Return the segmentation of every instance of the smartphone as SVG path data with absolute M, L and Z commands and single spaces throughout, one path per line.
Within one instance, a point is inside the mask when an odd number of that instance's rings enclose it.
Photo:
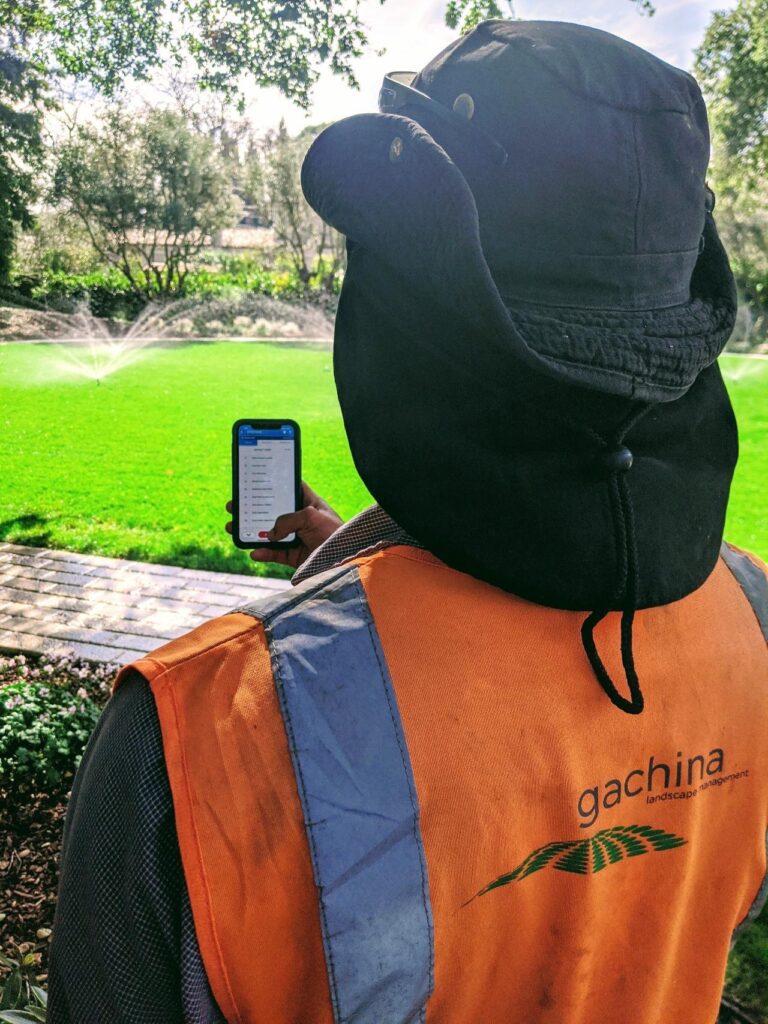
M 300 431 L 297 423 L 289 419 L 240 419 L 234 423 L 232 439 L 233 495 L 233 541 L 240 548 L 266 547 L 276 549 L 294 547 L 301 543 L 294 532 L 280 541 L 269 541 L 267 534 L 279 515 L 298 510 L 302 505 L 300 451 Z

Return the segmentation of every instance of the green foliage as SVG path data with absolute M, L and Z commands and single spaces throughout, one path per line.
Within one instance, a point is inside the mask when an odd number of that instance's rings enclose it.
M 716 142 L 722 143 L 727 156 L 736 162 L 742 173 L 760 177 L 768 171 L 768 0 L 739 0 L 731 10 L 714 12 L 701 45 L 695 52 L 695 70 L 709 104 Z
M 504 17 L 502 10 L 496 0 L 448 0 L 445 16 L 445 22 L 447 27 L 458 30 L 462 35 L 469 31 L 482 21 L 489 19 L 496 19 Z M 507 5 L 509 9 L 508 17 L 514 17 L 514 9 L 512 0 L 508 0 Z
M 18 234 L 12 276 L 12 281 L 21 278 L 38 278 L 47 273 L 86 274 L 99 268 L 99 259 L 82 224 L 67 213 L 50 209 L 45 209 L 38 213 L 30 230 Z
M 136 292 L 127 277 L 116 268 L 102 268 L 83 274 L 72 274 L 54 269 L 36 278 L 31 277 L 14 279 L 14 283 L 20 292 L 55 308 L 66 310 L 75 308 L 79 303 L 86 303 L 92 314 L 99 317 L 132 320 L 136 318 L 146 303 L 146 298 Z
M 714 156 L 710 169 L 711 182 L 717 195 L 716 219 L 740 289 L 742 309 L 736 340 L 737 344 L 761 343 L 768 337 L 768 115 L 768 0 L 739 0 L 731 10 L 714 12 L 695 58 L 695 69 L 708 103 L 712 133 Z
M 242 186 L 258 213 L 271 227 L 299 280 L 307 286 L 313 278 L 315 288 L 331 292 L 336 290 L 339 273 L 345 262 L 345 237 L 328 225 L 313 211 L 304 198 L 300 180 L 301 167 L 308 148 L 323 126 L 314 126 L 291 138 L 282 119 L 277 130 L 267 132 L 259 142 L 252 141 L 245 163 Z
M 446 8 L 445 21 L 447 27 L 458 30 L 462 34 L 469 31 L 482 21 L 489 19 L 514 18 L 514 0 L 505 0 L 508 11 L 506 15 L 497 0 L 448 0 Z M 641 13 L 651 16 L 656 12 L 652 0 L 630 0 L 636 4 Z
M 15 956 L 11 957 L 0 954 L 0 970 L 6 975 L 0 982 L 0 1024 L 27 1024 L 27 1022 L 42 1022 L 46 1021 L 47 993 L 36 984 L 36 971 L 38 970 L 39 954 L 17 950 Z
M 234 222 L 236 209 L 227 168 L 210 139 L 193 130 L 181 115 L 167 110 L 150 110 L 142 116 L 117 106 L 108 111 L 98 126 L 78 126 L 59 149 L 51 198 L 68 210 L 85 226 L 92 244 L 103 260 L 119 268 L 136 294 L 146 298 L 181 294 L 191 261 L 217 230 Z
M 9 794 L 37 793 L 59 787 L 73 776 L 89 736 L 99 717 L 100 710 L 83 689 L 75 694 L 64 688 L 49 683 L 43 678 L 24 678 L 0 686 L 0 786 Z
M 308 271 L 308 280 L 302 280 L 292 260 L 280 254 L 273 268 L 267 268 L 261 260 L 249 255 L 221 255 L 213 263 L 191 268 L 178 285 L 177 296 L 202 298 L 243 294 L 261 294 L 285 300 L 311 299 L 316 294 L 337 293 L 340 287 L 339 269 L 317 258 Z M 86 303 L 94 316 L 131 321 L 137 317 L 148 299 L 163 299 L 163 294 L 150 287 L 148 297 L 145 292 L 137 293 L 130 280 L 116 267 L 103 267 L 84 273 L 71 273 L 57 269 L 44 269 L 35 275 L 16 275 L 12 281 L 19 294 L 62 311 L 73 311 L 80 303 Z M 50 262 L 56 267 L 58 254 L 54 253 Z
M 326 64 L 354 87 L 359 87 L 353 71 L 353 60 L 361 56 L 367 39 L 358 12 L 360 0 L 198 0 L 193 3 L 163 0 L 0 0 L 0 24 L 24 26 L 30 52 L 58 73 L 88 80 L 103 94 L 113 94 L 130 78 L 147 79 L 159 67 L 192 65 L 199 86 L 235 96 L 245 79 L 261 87 L 274 86 L 305 109 L 321 66 Z
M 7 284 L 10 272 L 16 228 L 28 228 L 32 222 L 30 204 L 35 195 L 35 173 L 41 165 L 43 153 L 41 134 L 41 112 L 44 90 L 39 68 L 18 54 L 20 39 L 5 25 L 0 31 L 0 285 Z
M 726 989 L 743 1006 L 768 1014 L 768 904 L 758 919 L 743 932 L 731 953 L 726 974 Z

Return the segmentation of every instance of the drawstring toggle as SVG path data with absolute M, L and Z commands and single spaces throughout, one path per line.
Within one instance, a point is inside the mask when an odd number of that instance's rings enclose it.
M 625 446 L 621 446 L 613 449 L 602 451 L 598 456 L 601 468 L 611 475 L 625 473 L 632 467 L 634 459 L 633 453 Z

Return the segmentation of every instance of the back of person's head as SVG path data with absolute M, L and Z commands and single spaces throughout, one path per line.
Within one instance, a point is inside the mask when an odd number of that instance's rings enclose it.
M 632 663 L 631 618 L 635 609 L 676 601 L 701 585 L 716 565 L 737 449 L 735 421 L 716 361 L 734 326 L 736 303 L 732 274 L 713 219 L 713 198 L 705 180 L 710 145 L 705 106 L 694 78 L 608 32 L 568 23 L 490 20 L 482 23 L 442 51 L 417 74 L 393 73 L 384 80 L 377 113 L 356 115 L 330 125 L 312 144 L 301 171 L 305 196 L 318 213 L 347 237 L 348 262 L 336 322 L 334 365 L 339 398 L 356 467 L 376 500 L 407 530 L 447 564 L 537 603 L 592 612 L 583 638 L 589 652 L 593 626 L 609 609 L 622 610 L 629 621 L 623 659 L 633 698 L 618 705 L 635 713 L 643 708 Z

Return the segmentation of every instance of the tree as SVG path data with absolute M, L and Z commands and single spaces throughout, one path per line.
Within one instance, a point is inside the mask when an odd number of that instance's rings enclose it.
M 237 205 L 232 194 L 230 177 L 211 140 L 193 131 L 181 116 L 168 110 L 151 110 L 141 117 L 121 107 L 113 107 L 98 126 L 76 126 L 59 150 L 51 198 L 69 209 L 82 222 L 97 253 L 124 273 L 136 293 L 146 298 L 178 294 L 183 288 L 190 262 L 217 229 L 234 224 Z
M 308 205 L 303 195 L 300 182 L 300 171 L 304 156 L 314 137 L 324 126 L 308 126 L 295 138 L 290 137 L 282 119 L 277 130 L 268 132 L 262 139 L 252 141 L 245 163 L 243 182 L 245 191 L 252 200 L 258 214 L 271 225 L 278 240 L 288 252 L 299 279 L 306 285 L 313 276 L 318 285 L 328 291 L 333 289 L 336 277 L 343 264 L 345 250 L 344 237 L 324 222 Z
M 446 9 L 445 20 L 447 27 L 458 30 L 462 34 L 466 33 L 483 20 L 507 17 L 514 17 L 514 0 L 507 0 L 503 6 L 495 0 L 448 0 Z M 640 12 L 651 16 L 656 12 L 651 0 L 630 0 L 636 4 Z M 504 6 L 507 10 L 505 15 Z
M 361 0 L 0 0 L 0 241 L 0 282 L 7 276 L 14 224 L 28 224 L 32 181 L 28 171 L 40 157 L 39 122 L 23 104 L 34 96 L 41 71 L 52 81 L 63 75 L 87 81 L 100 93 L 111 97 L 130 79 L 149 79 L 157 68 L 192 67 L 197 85 L 242 102 L 241 85 L 247 80 L 261 87 L 275 86 L 305 110 L 309 107 L 311 92 L 323 64 L 344 77 L 352 87 L 359 88 L 351 63 L 363 53 L 368 41 L 359 13 Z M 497 0 L 448 0 L 445 23 L 464 32 L 484 18 L 503 16 Z M 642 9 L 652 13 L 651 0 L 631 0 Z
M 729 254 L 742 297 L 742 334 L 761 340 L 768 323 L 768 108 L 768 0 L 739 0 L 731 11 L 715 11 L 695 56 L 695 70 L 708 103 L 713 146 L 710 179 L 716 193 L 718 226 Z
M 707 99 L 714 128 L 715 143 L 722 146 L 731 163 L 739 165 L 749 177 L 758 180 L 768 172 L 768 0 L 739 0 L 731 11 L 715 11 L 706 32 L 704 39 L 695 56 L 695 69 Z
M 34 172 L 41 165 L 43 150 L 41 136 L 41 114 L 45 96 L 44 84 L 39 66 L 19 56 L 23 46 L 25 24 L 20 23 L 15 32 L 9 26 L 0 30 L 0 286 L 8 283 L 14 239 L 17 228 L 28 228 L 32 221 L 29 206 L 35 194 Z
M 230 95 L 236 94 L 244 77 L 260 86 L 275 86 L 305 109 L 320 66 L 326 64 L 357 87 L 351 61 L 362 54 L 367 40 L 358 12 L 361 0 L 137 0 L 0 0 L 0 25 L 25 25 L 29 52 L 58 73 L 88 80 L 101 94 L 112 95 L 128 78 L 148 79 L 158 67 L 193 65 L 200 86 Z
M 351 61 L 362 55 L 368 41 L 359 13 L 361 0 L 107 0 L 0 0 L 0 24 L 8 26 L 23 24 L 39 58 L 62 73 L 89 80 L 100 92 L 110 95 L 128 78 L 148 79 L 156 68 L 193 64 L 199 85 L 231 95 L 236 94 L 244 77 L 260 86 L 275 86 L 305 110 L 320 67 L 325 64 L 358 88 Z M 483 18 L 502 16 L 497 0 L 449 0 L 446 15 L 448 27 L 470 27 Z M 641 9 L 652 12 L 651 0 L 633 0 Z

